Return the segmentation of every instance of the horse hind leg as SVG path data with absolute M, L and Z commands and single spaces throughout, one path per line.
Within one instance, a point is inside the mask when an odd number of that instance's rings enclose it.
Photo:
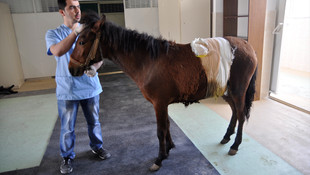
M 243 128 L 244 120 L 245 122 L 244 117 L 243 119 L 239 119 L 238 121 L 238 125 L 237 134 L 235 140 L 235 141 L 232 146 L 231 146 L 229 151 L 228 154 L 231 155 L 235 155 L 237 153 L 239 146 L 241 143 L 242 142 Z
M 237 134 L 235 140 L 233 144 L 230 148 L 229 155 L 235 155 L 237 153 L 239 146 L 241 143 L 242 142 L 243 126 L 245 120 L 244 107 L 245 103 L 244 102 L 244 96 L 239 96 L 234 98 L 233 97 L 233 101 L 235 105 L 235 115 L 238 121 L 238 125 Z
M 237 153 L 239 145 L 241 144 L 242 140 L 243 129 L 243 125 L 245 121 L 246 117 L 247 119 L 249 118 L 249 114 L 253 99 L 254 99 L 255 88 L 256 70 L 255 71 L 249 83 L 248 88 L 245 89 L 237 86 L 233 86 L 235 90 L 232 90 L 230 94 L 230 98 L 228 102 L 232 108 L 233 112 L 233 115 L 231 123 L 228 129 L 226 138 L 230 138 L 227 136 L 233 132 L 230 128 L 235 127 L 236 125 L 236 120 L 238 120 L 238 127 L 237 134 L 235 140 L 235 141 L 231 147 L 229 153 L 227 154 L 231 155 L 235 155 Z M 238 86 L 241 83 L 237 83 Z M 236 89 L 237 89 L 239 90 L 237 92 Z M 247 86 L 243 86 L 243 87 L 247 87 Z M 225 135 L 224 138 L 225 140 Z
M 235 108 L 234 104 L 232 100 L 229 96 L 223 96 L 224 100 L 230 105 L 232 111 L 232 115 L 229 125 L 225 134 L 223 138 L 220 143 L 223 144 L 225 144 L 229 142 L 230 140 L 231 134 L 232 136 L 235 132 L 235 129 L 237 121 L 237 117 Z

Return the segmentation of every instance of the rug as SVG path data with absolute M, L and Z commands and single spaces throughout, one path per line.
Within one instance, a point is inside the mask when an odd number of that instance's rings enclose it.
M 156 122 L 154 109 L 150 103 L 146 101 L 134 82 L 123 74 L 116 74 L 99 77 L 103 87 L 103 92 L 100 97 L 100 118 L 103 134 L 104 148 L 108 150 L 112 155 L 112 157 L 103 161 L 93 155 L 90 150 L 87 132 L 87 126 L 81 109 L 79 109 L 76 127 L 76 148 L 75 146 L 76 157 L 74 161 L 73 174 L 86 174 L 90 175 L 94 174 L 121 175 L 144 175 L 148 174 L 157 175 L 189 175 L 193 174 L 202 175 L 212 175 L 218 173 L 193 144 L 171 119 L 171 132 L 176 148 L 171 150 L 169 158 L 163 161 L 163 167 L 158 171 L 153 173 L 148 170 L 155 160 L 158 153 L 158 140 L 156 134 Z M 60 124 L 58 119 L 48 146 L 40 166 L 37 171 L 37 174 L 59 174 L 59 168 L 61 160 L 59 153 L 59 142 Z

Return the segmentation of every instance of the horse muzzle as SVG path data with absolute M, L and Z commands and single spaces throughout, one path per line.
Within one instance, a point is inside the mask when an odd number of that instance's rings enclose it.
M 72 76 L 82 76 L 84 73 L 84 68 L 82 67 L 70 66 L 69 64 L 69 71 Z

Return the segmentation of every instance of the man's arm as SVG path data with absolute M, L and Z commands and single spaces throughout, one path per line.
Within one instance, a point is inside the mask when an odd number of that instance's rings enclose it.
M 74 43 L 76 39 L 76 38 L 82 30 L 83 30 L 84 26 L 83 24 L 80 25 L 76 24 L 72 29 L 73 32 L 72 32 L 63 40 L 56 44 L 50 46 L 49 51 L 55 56 L 59 57 L 68 52 Z
M 76 39 L 77 35 L 76 36 L 75 32 L 71 32 L 67 37 L 58 43 L 51 46 L 50 49 L 51 53 L 55 56 L 59 57 L 68 52 L 74 43 Z

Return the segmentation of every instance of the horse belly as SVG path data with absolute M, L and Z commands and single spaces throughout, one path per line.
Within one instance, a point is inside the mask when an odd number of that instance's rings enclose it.
M 176 71 L 171 71 L 171 68 L 169 72 L 171 72 L 169 77 L 171 77 L 175 88 L 174 88 L 178 93 L 178 94 L 175 98 L 174 102 L 181 102 L 185 104 L 189 104 L 195 102 L 197 102 L 205 97 L 207 85 L 207 78 L 205 72 L 202 67 L 199 59 L 191 58 L 190 57 L 189 62 L 178 60 L 177 64 L 174 65 L 174 70 Z

